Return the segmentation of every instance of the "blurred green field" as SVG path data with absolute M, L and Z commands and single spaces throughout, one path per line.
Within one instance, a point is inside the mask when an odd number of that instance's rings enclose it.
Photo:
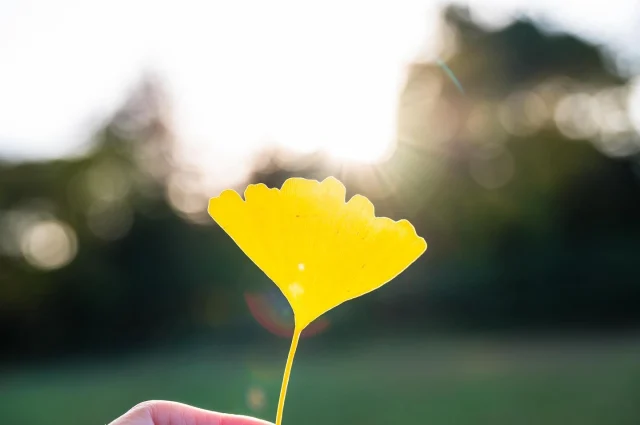
M 383 424 L 477 425 L 482 424 L 609 425 L 640 424 L 640 342 L 525 343 L 474 341 L 432 343 L 384 342 L 360 343 L 356 348 L 340 351 L 318 351 L 317 344 L 303 344 L 295 363 L 286 406 L 284 423 L 312 425 Z M 148 355 L 108 362 L 49 366 L 45 368 L 16 370 L 3 374 L 0 384 L 0 416 L 4 425 L 68 425 L 105 424 L 137 403 L 149 399 L 176 400 L 211 409 L 252 415 L 273 420 L 286 347 L 284 340 L 281 354 L 235 348 L 185 350 L 179 353 Z

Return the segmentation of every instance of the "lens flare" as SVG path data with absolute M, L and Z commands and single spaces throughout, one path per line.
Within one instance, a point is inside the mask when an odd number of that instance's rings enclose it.
M 277 336 L 285 338 L 292 338 L 294 327 L 293 314 L 284 297 L 274 292 L 259 293 L 255 292 L 246 292 L 244 295 L 247 305 L 251 314 L 258 323 L 269 332 Z M 301 335 L 303 338 L 317 335 L 323 332 L 328 328 L 330 323 L 328 319 L 320 317 L 306 328 Z

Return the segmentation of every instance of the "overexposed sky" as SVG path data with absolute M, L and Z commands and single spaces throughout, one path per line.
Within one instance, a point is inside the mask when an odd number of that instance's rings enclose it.
M 165 79 L 173 97 L 179 134 L 202 161 L 223 151 L 230 155 L 252 150 L 271 139 L 301 150 L 324 148 L 340 156 L 370 159 L 382 154 L 393 135 L 397 91 L 403 79 L 403 65 L 422 47 L 438 55 L 437 24 L 441 0 L 325 0 L 321 2 L 302 2 L 293 0 L 177 1 L 127 0 L 0 0 L 0 156 L 16 159 L 44 159 L 76 153 L 93 128 L 123 101 L 144 70 L 156 70 Z M 640 13 L 638 0 L 582 1 L 471 0 L 477 17 L 493 27 L 508 21 L 514 10 L 523 11 L 557 28 L 570 31 L 624 53 L 631 53 L 640 42 Z

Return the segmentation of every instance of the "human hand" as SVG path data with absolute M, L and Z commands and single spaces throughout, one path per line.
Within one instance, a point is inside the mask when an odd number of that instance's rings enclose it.
M 179 403 L 167 401 L 147 401 L 134 407 L 122 416 L 113 421 L 108 425 L 271 425 L 270 423 L 250 417 L 214 412 Z

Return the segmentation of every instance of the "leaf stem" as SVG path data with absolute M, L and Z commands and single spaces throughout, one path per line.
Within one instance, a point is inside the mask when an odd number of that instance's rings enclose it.
M 282 421 L 284 404 L 291 370 L 294 358 L 299 340 L 302 330 L 296 326 L 293 335 L 290 348 L 287 359 L 282 383 L 279 399 L 277 410 L 276 419 L 276 425 L 281 425 Z

